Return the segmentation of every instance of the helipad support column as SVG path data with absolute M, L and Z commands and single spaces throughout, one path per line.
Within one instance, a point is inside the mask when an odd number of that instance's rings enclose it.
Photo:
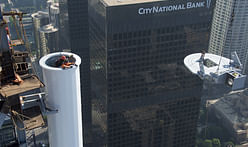
M 41 68 L 42 66 L 43 75 L 47 93 L 48 95 L 45 101 L 48 107 L 50 107 L 58 109 L 58 113 L 47 115 L 48 125 L 49 141 L 50 147 L 83 147 L 82 128 L 82 121 L 81 102 L 80 79 L 80 71 L 79 66 L 80 68 L 81 61 L 80 57 L 72 53 L 59 52 L 61 53 L 53 53 L 45 56 L 41 58 L 40 63 Z M 69 56 L 73 55 L 73 59 L 74 59 L 77 66 L 72 66 L 72 68 L 64 69 L 54 66 L 55 61 L 63 55 L 69 57 Z

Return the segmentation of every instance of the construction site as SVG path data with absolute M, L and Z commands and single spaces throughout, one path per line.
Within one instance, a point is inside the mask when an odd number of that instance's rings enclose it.
M 32 56 L 29 43 L 23 26 L 22 19 L 25 14 L 21 12 L 13 11 L 8 12 L 0 12 L 0 129 L 0 147 L 18 147 L 43 146 L 63 147 L 74 146 L 83 147 L 82 126 L 80 78 L 79 66 L 81 63 L 81 58 L 75 54 L 72 53 L 62 52 L 47 54 L 41 58 L 39 64 L 42 69 L 44 84 L 36 74 L 33 68 Z M 15 30 L 11 30 L 8 26 L 10 17 L 12 21 Z M 16 35 L 12 36 L 10 32 L 15 32 Z M 65 79 L 64 77 L 69 77 Z
M 26 146 L 26 134 L 36 128 L 44 126 L 45 124 L 42 114 L 42 109 L 43 102 L 41 98 L 43 93 L 40 92 L 40 88 L 44 87 L 44 85 L 39 79 L 32 68 L 30 50 L 28 41 L 23 26 L 22 20 L 24 13 L 20 12 L 11 11 L 9 12 L 0 12 L 0 127 L 6 128 L 1 130 L 1 136 L 0 140 L 1 144 L 0 146 Z M 15 28 L 16 34 L 17 34 L 16 38 L 10 34 L 10 31 L 8 25 L 8 18 L 12 18 Z

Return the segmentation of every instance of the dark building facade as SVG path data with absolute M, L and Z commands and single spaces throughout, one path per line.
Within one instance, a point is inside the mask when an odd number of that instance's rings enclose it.
M 91 92 L 90 87 L 91 89 L 90 82 L 90 66 L 89 43 L 89 35 L 88 12 L 88 0 L 59 0 L 60 16 L 60 21 L 59 25 L 60 33 L 60 38 L 61 50 L 71 50 L 71 52 L 75 53 L 81 57 L 82 62 L 80 66 L 81 90 L 82 102 L 83 134 L 84 147 L 90 147 L 92 142 L 91 123 Z
M 193 53 L 208 49 L 209 35 L 211 24 L 214 1 L 206 0 L 178 0 L 158 1 L 138 0 L 134 1 L 110 0 L 92 0 L 89 4 L 90 40 L 92 103 L 93 136 L 97 146 L 118 147 L 194 147 L 195 143 L 196 130 L 200 104 L 202 87 L 202 81 L 196 76 L 191 74 L 185 67 L 183 61 L 186 56 Z
M 69 49 L 70 49 L 70 42 L 69 29 L 69 25 L 68 20 L 69 22 L 68 18 L 69 20 L 68 13 L 68 9 L 67 0 L 59 0 L 59 27 L 58 25 L 59 29 L 60 34 L 59 32 L 59 34 L 60 50 Z

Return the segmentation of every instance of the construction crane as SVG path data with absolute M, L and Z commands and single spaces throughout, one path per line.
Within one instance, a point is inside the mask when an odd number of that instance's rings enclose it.
M 11 45 L 15 46 L 19 45 L 23 45 L 25 43 L 26 48 L 28 52 L 31 52 L 29 43 L 27 38 L 26 33 L 24 29 L 23 22 L 22 23 L 23 16 L 27 13 L 12 11 L 8 12 L 4 12 L 3 15 L 4 16 L 11 16 L 13 19 L 13 23 L 15 27 L 16 33 L 17 31 L 18 40 L 12 40 L 12 41 Z M 17 26 L 16 19 L 17 15 L 19 19 L 20 33 L 18 28 Z
M 0 8 L 0 129 L 6 116 L 10 116 L 17 131 L 19 144 L 25 144 L 26 140 L 25 135 L 25 130 L 31 130 L 35 128 L 43 126 L 45 124 L 43 118 L 43 112 L 49 112 L 44 103 L 42 95 L 45 95 L 42 93 L 37 93 L 41 87 L 45 86 L 33 72 L 29 58 L 31 54 L 28 42 L 24 28 L 23 29 L 22 18 L 25 13 L 12 11 L 2 13 Z M 15 40 L 11 39 L 10 32 L 6 21 L 2 16 L 9 16 L 13 18 L 16 32 L 19 39 Z M 26 51 L 18 51 L 13 48 L 17 46 L 23 47 Z M 32 102 L 38 102 L 38 105 L 32 105 L 30 106 L 24 105 Z M 19 25 L 17 25 L 15 20 L 18 16 L 19 20 Z M 25 95 L 28 91 L 29 95 Z

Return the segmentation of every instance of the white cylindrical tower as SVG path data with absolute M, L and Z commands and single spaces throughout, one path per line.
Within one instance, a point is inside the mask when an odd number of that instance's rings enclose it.
M 40 66 L 42 67 L 44 80 L 46 87 L 47 93 L 48 95 L 45 101 L 48 107 L 52 107 L 58 109 L 58 113 L 47 115 L 48 124 L 48 128 L 49 138 L 50 147 L 83 147 L 82 126 L 81 98 L 80 83 L 80 71 L 79 66 L 81 63 L 80 57 L 72 53 L 61 52 L 49 54 L 45 56 L 40 59 Z M 57 59 L 58 59 L 63 55 L 68 57 L 72 55 L 76 65 L 71 67 L 73 68 L 63 69 L 59 67 L 55 67 L 55 63 Z

